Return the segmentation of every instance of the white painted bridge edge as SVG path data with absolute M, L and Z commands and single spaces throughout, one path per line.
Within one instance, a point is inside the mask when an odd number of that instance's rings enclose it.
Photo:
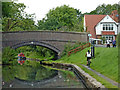
M 88 82 L 92 84 L 94 86 L 92 87 L 99 88 L 105 88 L 105 86 L 103 85 L 94 78 L 84 71 L 79 67 L 77 65 L 73 64 L 70 64 L 77 69 L 81 74 L 83 77 L 84 75 L 84 78 L 88 80 Z

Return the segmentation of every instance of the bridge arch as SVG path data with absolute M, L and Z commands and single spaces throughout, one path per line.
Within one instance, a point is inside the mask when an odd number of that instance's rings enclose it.
M 35 45 L 44 47 L 49 49 L 53 51 L 57 54 L 61 53 L 60 52 L 60 50 L 53 46 L 49 44 L 43 42 L 35 41 L 30 41 L 26 42 L 23 42 L 16 44 L 10 47 L 14 49 L 24 46 L 31 45 Z
M 84 42 L 88 41 L 88 33 L 84 32 L 65 32 L 49 31 L 16 31 L 12 32 L 2 32 L 2 48 L 8 47 L 9 46 L 15 48 L 22 46 L 34 44 L 35 45 L 42 46 L 50 49 L 54 51 L 59 54 L 60 52 L 61 54 L 64 49 L 64 47 L 69 41 L 71 44 L 75 44 L 77 42 Z

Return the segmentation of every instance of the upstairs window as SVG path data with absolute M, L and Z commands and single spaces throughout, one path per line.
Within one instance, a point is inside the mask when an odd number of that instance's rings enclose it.
M 112 30 L 113 30 L 113 24 L 103 24 L 103 30 L 107 31 Z

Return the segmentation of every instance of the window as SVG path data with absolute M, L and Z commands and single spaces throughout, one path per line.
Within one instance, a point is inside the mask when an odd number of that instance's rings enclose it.
M 103 26 L 103 30 L 106 30 L 105 27 L 104 23 Z
M 109 36 L 109 39 L 112 40 L 113 40 L 113 36 Z
M 105 35 L 101 37 L 105 38 L 105 40 L 109 40 L 110 39 L 111 41 L 116 38 L 112 35 Z
M 109 31 L 107 30 L 113 30 L 113 24 L 103 24 L 103 30 Z

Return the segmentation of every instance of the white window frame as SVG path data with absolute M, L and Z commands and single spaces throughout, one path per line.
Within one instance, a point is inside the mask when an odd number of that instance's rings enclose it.
M 113 31 L 114 30 L 114 26 L 113 23 L 103 23 L 103 28 L 102 26 L 103 31 Z
M 115 40 L 115 36 L 113 35 L 104 35 L 101 37 L 105 37 L 105 40 L 110 40 L 108 39 L 112 40 Z

